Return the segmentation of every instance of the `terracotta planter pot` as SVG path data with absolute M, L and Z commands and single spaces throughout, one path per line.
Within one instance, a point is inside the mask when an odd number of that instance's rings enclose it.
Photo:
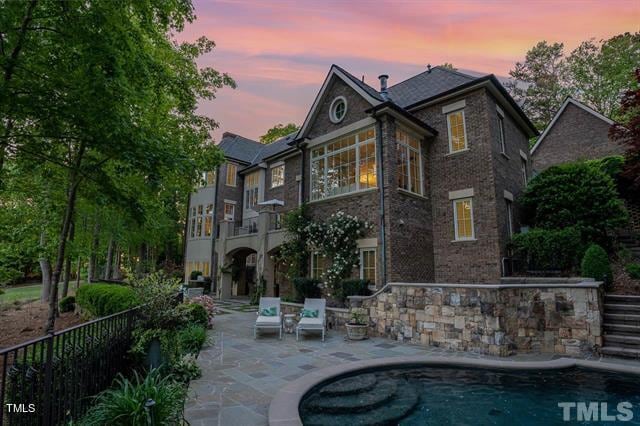
M 359 324 L 351 324 L 347 323 L 346 325 L 347 331 L 347 335 L 350 340 L 364 340 L 367 336 L 368 326 Z

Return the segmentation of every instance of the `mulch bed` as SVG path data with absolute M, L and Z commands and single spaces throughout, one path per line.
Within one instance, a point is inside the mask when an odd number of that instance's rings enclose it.
M 44 328 L 48 312 L 48 306 L 38 301 L 17 305 L 4 305 L 0 311 L 0 349 L 12 346 L 45 335 Z M 61 314 L 59 318 L 56 319 L 55 328 L 58 331 L 84 322 L 79 315 L 70 312 Z

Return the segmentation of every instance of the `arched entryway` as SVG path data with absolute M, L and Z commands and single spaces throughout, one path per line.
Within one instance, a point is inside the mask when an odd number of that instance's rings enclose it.
M 230 297 L 250 297 L 254 289 L 258 279 L 258 275 L 256 271 L 257 261 L 257 252 L 250 248 L 240 248 L 230 253 L 226 256 L 228 262 L 225 266 L 223 273 L 230 274 L 230 282 L 231 286 L 230 293 Z

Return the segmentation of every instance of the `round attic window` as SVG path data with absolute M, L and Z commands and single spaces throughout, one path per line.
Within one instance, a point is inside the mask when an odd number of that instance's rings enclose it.
M 339 96 L 333 100 L 330 106 L 330 118 L 333 123 L 337 123 L 341 122 L 344 118 L 346 114 L 347 108 L 347 101 L 343 96 Z

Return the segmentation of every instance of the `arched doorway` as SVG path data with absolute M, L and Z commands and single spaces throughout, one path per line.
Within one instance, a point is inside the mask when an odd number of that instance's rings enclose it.
M 231 297 L 250 297 L 254 289 L 258 279 L 256 271 L 257 259 L 257 252 L 249 248 L 240 248 L 226 255 L 230 262 L 227 268 L 231 275 Z

